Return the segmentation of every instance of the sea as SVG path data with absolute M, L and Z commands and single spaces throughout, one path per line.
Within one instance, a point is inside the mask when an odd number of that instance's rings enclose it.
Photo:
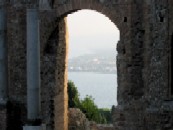
M 115 74 L 110 74 L 91 72 L 68 72 L 68 80 L 69 80 L 73 81 L 76 87 L 77 87 L 80 94 L 80 99 L 82 99 L 87 95 L 92 96 L 94 99 L 94 101 L 98 107 L 99 108 L 112 108 L 113 105 L 117 106 L 117 75 Z

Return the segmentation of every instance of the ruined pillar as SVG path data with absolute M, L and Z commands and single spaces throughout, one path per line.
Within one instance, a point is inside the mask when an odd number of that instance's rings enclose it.
M 0 0 L 0 104 L 6 104 L 7 98 L 7 94 L 8 80 L 7 73 L 8 75 L 7 64 L 8 64 L 7 61 L 8 61 L 7 58 L 7 46 L 6 37 L 7 39 L 6 32 L 7 28 L 6 23 L 7 23 L 6 19 L 6 15 L 5 2 L 2 0 Z
M 40 51 L 39 32 L 39 23 L 38 10 L 36 9 L 28 9 L 27 12 L 27 112 L 28 110 L 27 116 L 29 120 L 34 120 L 39 118 L 40 114 Z
M 57 61 L 56 78 L 56 85 L 57 89 L 56 91 L 58 92 L 54 99 L 54 112 L 55 114 L 54 116 L 55 128 L 53 129 L 58 130 L 68 130 L 68 102 L 67 85 L 68 80 L 67 77 L 67 71 L 68 53 L 68 48 L 69 44 L 68 31 L 67 22 L 66 18 L 59 20 L 59 32 L 58 36 L 59 36 L 58 42 L 57 53 Z
M 39 22 L 38 9 L 27 9 L 27 112 L 28 124 L 26 124 L 23 128 L 23 130 L 42 130 L 41 122 L 39 122 L 40 114 L 40 49 L 39 30 Z

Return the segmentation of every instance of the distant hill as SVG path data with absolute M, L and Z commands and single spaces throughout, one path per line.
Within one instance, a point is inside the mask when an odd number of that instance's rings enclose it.
M 69 58 L 69 62 L 68 71 L 83 72 L 92 72 L 109 73 L 116 73 L 116 50 L 114 53 L 113 50 L 100 50 L 102 51 L 98 51 L 93 54 L 87 54 L 70 59 Z

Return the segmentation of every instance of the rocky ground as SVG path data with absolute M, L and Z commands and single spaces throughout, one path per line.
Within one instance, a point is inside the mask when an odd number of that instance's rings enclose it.
M 70 108 L 69 111 L 68 116 L 69 114 L 69 130 L 114 130 L 114 129 L 113 125 L 101 124 L 97 124 L 94 122 L 88 121 L 88 120 L 85 115 L 85 114 L 82 113 L 79 109 L 75 108 Z

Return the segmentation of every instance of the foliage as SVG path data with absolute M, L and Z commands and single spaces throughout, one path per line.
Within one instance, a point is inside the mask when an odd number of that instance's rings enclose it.
M 112 123 L 111 110 L 107 108 L 100 108 L 99 111 L 103 117 L 105 117 L 108 124 L 111 124 Z
M 84 99 L 80 100 L 79 95 L 79 93 L 76 86 L 75 85 L 72 81 L 69 81 L 68 84 L 68 96 L 69 96 L 68 100 L 69 108 L 79 108 L 86 116 L 90 121 L 96 121 L 94 122 L 104 124 L 109 123 L 111 122 L 111 118 L 110 109 L 99 109 L 95 103 L 93 98 L 92 97 L 87 95 Z
M 90 96 L 87 95 L 82 101 L 81 99 L 81 106 L 80 110 L 81 109 L 84 114 L 85 112 L 86 117 L 91 121 L 94 121 L 98 123 L 104 123 L 102 124 L 106 123 L 106 119 L 99 113 L 99 110 L 97 106 L 94 102 L 94 99 Z
M 78 107 L 80 103 L 79 97 L 79 93 L 75 85 L 72 81 L 68 81 L 68 102 L 69 108 L 78 108 Z

